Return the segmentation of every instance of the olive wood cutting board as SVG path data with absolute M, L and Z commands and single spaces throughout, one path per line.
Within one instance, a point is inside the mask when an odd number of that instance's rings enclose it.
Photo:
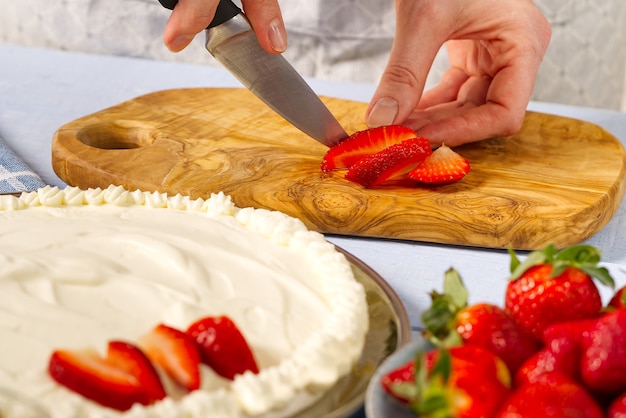
M 471 172 L 459 182 L 439 187 L 420 187 L 394 182 L 371 190 L 343 179 L 344 172 L 321 173 L 320 162 L 327 149 L 283 120 L 247 90 L 234 88 L 195 88 L 159 91 L 136 98 L 65 124 L 54 135 L 52 146 L 52 164 L 57 175 L 70 185 L 85 188 L 106 187 L 111 184 L 121 185 L 130 190 L 140 189 L 206 198 L 219 191 L 229 194 L 236 205 L 278 210 L 300 219 L 310 228 L 324 233 L 496 248 L 537 249 L 551 243 L 561 247 L 581 242 L 599 231 L 616 212 L 624 193 L 626 154 L 620 142 L 601 127 L 579 120 L 528 111 L 522 130 L 513 136 L 488 139 L 456 148 L 471 164 Z M 366 103 L 321 97 L 349 133 L 366 128 L 362 121 Z

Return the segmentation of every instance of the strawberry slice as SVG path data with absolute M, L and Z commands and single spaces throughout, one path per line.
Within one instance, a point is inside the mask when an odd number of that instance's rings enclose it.
M 443 144 L 438 148 L 427 158 L 408 174 L 408 178 L 422 183 L 436 185 L 448 184 L 459 180 L 465 176 L 470 170 L 470 165 L 468 160 L 448 147 Z
M 401 177 L 405 175 L 432 153 L 429 141 L 422 137 L 409 139 L 398 144 L 392 145 L 376 153 L 366 156 L 350 167 L 345 176 L 346 179 L 360 184 L 367 188 L 374 187 L 387 180 Z
M 359 131 L 354 133 L 337 145 L 329 149 L 323 158 L 321 168 L 323 172 L 327 172 L 338 169 L 344 169 L 348 168 L 361 159 L 366 156 L 380 151 L 390 146 L 412 138 L 418 137 L 414 131 L 408 127 L 397 125 L 388 125 Z
M 209 366 L 219 375 L 231 380 L 237 375 L 249 371 L 256 374 L 259 370 L 253 354 L 245 338 L 233 321 L 228 316 L 219 316 L 215 317 L 204 317 L 191 324 L 186 332 L 195 340 L 198 345 L 202 362 Z
M 154 364 L 160 366 L 165 372 L 176 384 L 190 392 L 199 389 L 201 381 L 200 372 L 200 355 L 195 340 L 184 332 L 175 328 L 163 324 L 159 324 L 148 333 L 139 339 L 139 345 Z
M 103 406 L 122 411 L 128 410 L 136 403 L 148 405 L 164 398 L 166 394 L 156 371 L 150 361 L 140 349 L 132 344 L 120 341 L 113 341 L 108 344 L 106 357 L 103 357 L 93 349 L 75 350 L 57 350 L 53 352 L 49 361 L 48 372 L 55 381 L 69 389 Z

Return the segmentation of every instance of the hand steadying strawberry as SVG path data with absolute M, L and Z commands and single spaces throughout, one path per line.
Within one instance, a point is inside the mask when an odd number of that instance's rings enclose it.
M 525 360 L 539 350 L 539 342 L 524 330 L 507 311 L 494 304 L 486 303 L 468 304 L 468 292 L 460 276 L 456 270 L 449 268 L 444 277 L 443 293 L 431 292 L 432 305 L 422 315 L 422 320 L 426 328 L 425 337 L 434 344 L 441 347 L 450 347 L 462 344 L 480 346 L 491 351 L 503 360 L 513 375 Z
M 510 250 L 512 276 L 508 284 L 505 295 L 505 307 L 522 326 L 537 339 L 542 339 L 545 328 L 553 323 L 597 317 L 602 309 L 602 302 L 599 291 L 593 280 L 594 277 L 604 284 L 614 287 L 614 282 L 606 268 L 599 267 L 600 255 L 596 248 L 586 245 L 573 246 L 560 251 L 550 244 L 544 250 L 531 252 L 523 263 L 520 263 L 514 251 Z
M 136 403 L 148 405 L 164 398 L 166 395 L 158 375 L 151 362 L 139 348 L 132 344 L 119 341 L 113 341 L 108 344 L 107 354 L 104 358 L 94 350 L 58 350 L 53 353 L 49 361 L 48 372 L 55 381 L 73 391 L 95 402 L 107 407 L 122 411 L 128 410 Z
M 492 417 L 510 392 L 510 378 L 507 368 L 499 358 L 489 351 L 477 346 L 459 346 L 449 349 L 436 349 L 417 354 L 416 359 L 384 376 L 381 381 L 383 389 L 397 399 L 407 403 L 411 409 L 421 418 L 451 417 L 462 418 Z

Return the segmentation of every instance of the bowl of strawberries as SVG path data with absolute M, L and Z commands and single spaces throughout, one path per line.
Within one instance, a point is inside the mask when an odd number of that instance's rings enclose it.
M 369 384 L 365 406 L 367 418 L 452 417 L 522 418 L 546 417 L 617 418 L 626 417 L 626 286 L 615 290 L 615 283 L 608 270 L 600 265 L 600 251 L 589 245 L 578 245 L 562 249 L 550 245 L 542 250 L 530 252 L 522 262 L 511 249 L 511 273 L 501 304 L 479 302 L 470 304 L 469 292 L 459 274 L 453 267 L 445 273 L 442 291 L 431 291 L 431 306 L 422 313 L 424 329 L 421 335 L 389 357 L 379 368 Z M 603 302 L 599 286 L 610 286 L 613 290 L 610 300 Z

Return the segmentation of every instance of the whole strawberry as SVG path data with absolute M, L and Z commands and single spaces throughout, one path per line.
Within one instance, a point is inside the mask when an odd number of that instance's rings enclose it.
M 510 392 L 510 378 L 507 368 L 499 358 L 489 351 L 477 346 L 460 346 L 449 349 L 435 349 L 417 355 L 415 360 L 400 368 L 391 372 L 388 376 L 393 376 L 395 380 L 384 376 L 381 382 L 385 390 L 397 398 L 407 402 L 410 409 L 422 418 L 454 417 L 459 418 L 478 418 L 493 416 Z
M 541 339 L 544 329 L 549 325 L 560 322 L 590 318 L 599 315 L 602 308 L 601 296 L 593 280 L 594 277 L 604 284 L 614 287 L 614 282 L 606 268 L 599 267 L 600 255 L 596 248 L 586 245 L 573 246 L 559 251 L 550 244 L 544 250 L 531 252 L 523 263 L 519 261 L 514 251 L 510 250 L 512 275 L 505 292 L 505 307 L 526 330 L 536 338 Z
M 543 332 L 543 348 L 525 361 L 514 376 L 515 386 L 519 387 L 526 383 L 532 383 L 538 380 L 543 374 L 558 373 L 580 383 L 580 366 L 583 350 L 583 340 L 588 334 L 588 330 L 595 324 L 596 318 L 577 321 L 560 322 L 549 326 Z
M 602 395 L 616 395 L 626 391 L 626 309 L 620 309 L 606 313 L 596 320 L 583 340 L 583 352 L 580 365 L 582 380 L 593 392 Z
M 626 286 L 623 286 L 617 290 L 611 298 L 608 304 L 608 307 L 617 309 L 624 308 L 626 307 Z
M 526 359 L 539 350 L 540 346 L 539 341 L 526 332 L 507 311 L 497 305 L 486 303 L 468 304 L 468 293 L 458 272 L 450 268 L 446 273 L 444 279 L 443 293 L 431 292 L 432 305 L 422 315 L 422 320 L 426 328 L 425 337 L 434 344 L 440 347 L 450 347 L 461 344 L 470 345 L 476 345 L 490 350 L 504 361 L 512 375 Z
M 607 414 L 607 418 L 622 418 L 626 417 L 626 393 L 625 393 L 618 396 L 613 400 L 609 406 Z
M 517 388 L 504 402 L 496 418 L 600 418 L 604 416 L 601 407 L 586 389 L 581 385 L 557 373 L 541 375 L 535 382 L 525 384 Z

